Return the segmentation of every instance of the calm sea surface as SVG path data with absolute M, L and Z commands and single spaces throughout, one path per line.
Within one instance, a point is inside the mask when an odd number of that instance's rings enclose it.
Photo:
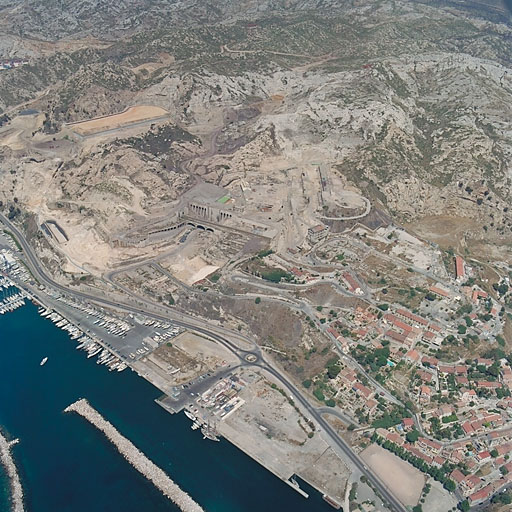
M 334 510 L 316 493 L 305 499 L 225 440 L 216 443 L 202 439 L 200 432 L 191 430 L 189 420 L 182 414 L 171 416 L 153 401 L 162 393 L 128 369 L 121 373 L 108 371 L 105 367 L 95 364 L 95 358 L 87 359 L 85 353 L 75 349 L 76 343 L 50 321 L 40 317 L 32 303 L 13 312 L 0 316 L 0 427 L 10 438 L 19 437 L 21 442 L 12 449 L 24 486 L 27 512 L 166 512 L 179 510 L 156 490 L 154 486 L 129 465 L 103 435 L 78 415 L 62 413 L 64 407 L 83 396 L 127 437 L 209 512 L 260 512 L 265 511 L 326 512 Z M 8 510 L 7 486 L 4 474 L 0 471 L 0 511 Z M 42 368 L 38 363 L 47 355 L 48 361 Z

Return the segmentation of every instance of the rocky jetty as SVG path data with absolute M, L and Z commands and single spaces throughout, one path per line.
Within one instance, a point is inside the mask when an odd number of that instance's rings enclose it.
M 203 508 L 195 502 L 192 498 L 170 479 L 168 475 L 143 454 L 133 443 L 119 433 L 113 425 L 102 417 L 88 402 L 86 399 L 80 399 L 66 408 L 63 412 L 75 412 L 80 415 L 105 434 L 108 439 L 113 443 L 121 454 L 129 463 L 149 480 L 168 498 L 174 503 L 184 512 L 202 512 Z
M 11 446 L 18 443 L 18 439 L 9 442 L 0 432 L 0 460 L 2 464 L 6 469 L 6 471 L 10 480 L 12 511 L 15 512 L 24 512 L 23 494 L 23 490 L 16 466 L 11 454 Z

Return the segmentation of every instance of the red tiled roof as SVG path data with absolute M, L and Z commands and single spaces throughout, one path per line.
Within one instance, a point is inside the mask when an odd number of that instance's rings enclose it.
M 452 366 L 440 365 L 438 368 L 438 369 L 440 373 L 453 374 L 455 373 L 455 368 Z
M 427 386 L 421 386 L 420 389 L 421 394 L 426 394 L 430 396 L 432 392 L 431 393 L 431 389 Z
M 458 484 L 463 480 L 465 479 L 465 475 L 458 469 L 456 469 L 450 474 L 450 478 L 456 482 Z
M 389 338 L 400 343 L 405 343 L 406 339 L 407 341 L 407 337 L 406 335 L 390 329 L 391 330 L 386 331 L 385 335 Z
M 455 256 L 455 266 L 456 278 L 463 277 L 464 277 L 465 273 L 464 268 L 464 261 L 459 255 Z
M 432 292 L 443 297 L 449 297 L 450 295 L 451 294 L 447 291 L 439 287 L 435 286 L 430 286 L 429 289 Z
M 405 357 L 411 360 L 416 362 L 419 361 L 420 357 L 420 355 L 416 350 L 412 349 L 405 354 Z
M 435 367 L 437 366 L 439 362 L 438 359 L 432 357 L 424 356 L 421 361 L 422 363 L 426 363 L 430 365 L 431 366 Z
M 371 390 L 362 384 L 358 382 L 356 382 L 353 386 L 353 388 L 354 390 L 362 393 L 365 397 L 365 398 L 369 398 L 373 393 Z
M 468 499 L 472 503 L 482 501 L 486 499 L 492 494 L 493 490 L 493 489 L 492 485 L 488 485 L 486 486 L 480 490 L 470 495 Z
M 404 331 L 409 332 L 413 329 L 410 325 L 406 324 L 399 319 L 399 318 L 392 314 L 389 313 L 384 316 L 384 319 L 388 322 L 392 323 L 394 326 L 399 328 L 403 330 Z
M 425 319 L 408 311 L 404 309 L 398 309 L 396 313 L 408 319 L 421 325 L 427 325 L 428 323 Z
M 342 275 L 349 285 L 351 291 L 354 291 L 361 287 L 360 286 L 360 285 L 349 272 L 344 272 Z
M 474 430 L 470 422 L 466 422 L 462 424 L 462 428 L 466 434 L 469 434 L 473 432 Z

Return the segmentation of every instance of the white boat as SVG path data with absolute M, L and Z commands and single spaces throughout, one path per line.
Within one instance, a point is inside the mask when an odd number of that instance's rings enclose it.
M 41 366 L 42 366 L 48 361 L 48 357 L 45 357 L 41 360 L 40 365 Z
M 193 414 L 186 410 L 184 410 L 184 413 L 187 417 L 188 418 L 192 421 L 196 421 L 196 417 Z

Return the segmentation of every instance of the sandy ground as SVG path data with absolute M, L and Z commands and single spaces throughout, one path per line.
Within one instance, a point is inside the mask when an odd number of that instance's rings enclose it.
M 208 276 L 213 273 L 220 267 L 212 265 L 207 265 L 203 267 L 199 270 L 199 271 L 192 275 L 190 279 L 192 285 L 193 284 L 202 280 Z
M 420 498 L 425 481 L 424 475 L 418 470 L 408 463 L 376 444 L 372 444 L 361 453 L 361 457 L 375 473 L 391 490 L 396 497 L 406 506 L 415 506 Z
M 188 285 L 191 285 L 203 279 L 218 269 L 218 266 L 208 265 L 200 256 L 196 256 L 190 259 L 180 258 L 180 260 L 170 265 L 171 271 L 176 277 L 178 279 Z
M 430 492 L 427 496 L 422 509 L 429 512 L 443 512 L 451 510 L 457 506 L 457 500 L 454 495 L 445 490 L 440 483 L 430 478 L 430 483 L 432 487 Z
M 429 252 L 421 247 L 405 244 L 401 244 L 393 247 L 391 251 L 392 255 L 405 259 L 411 262 L 415 266 L 427 270 L 434 264 L 437 263 L 430 256 Z
M 75 132 L 81 135 L 88 135 L 97 132 L 117 128 L 127 124 L 134 123 L 166 115 L 169 113 L 161 107 L 151 106 L 134 106 L 121 113 L 106 116 L 70 125 Z
M 410 229 L 416 232 L 422 237 L 435 242 L 443 248 L 453 247 L 457 247 L 458 241 L 465 231 L 470 230 L 474 227 L 474 223 L 471 219 L 445 215 L 433 216 L 425 217 L 419 220 L 409 224 L 405 224 L 406 229 Z
M 173 339 L 173 344 L 185 352 L 192 357 L 202 360 L 210 369 L 214 370 L 219 366 L 229 363 L 234 364 L 238 363 L 238 358 L 224 347 L 217 343 L 206 339 L 202 337 L 189 332 L 185 332 Z
M 26 139 L 32 138 L 32 132 L 41 127 L 44 116 L 40 114 L 38 115 L 18 116 L 14 118 L 5 126 L 0 129 L 0 146 L 7 146 L 14 150 L 21 150 L 26 148 L 27 143 Z
M 6 135 L 1 142 L 1 144 L 9 147 L 13 150 L 19 150 L 23 149 L 24 145 L 20 138 L 20 137 L 24 130 L 17 130 L 7 134 Z

